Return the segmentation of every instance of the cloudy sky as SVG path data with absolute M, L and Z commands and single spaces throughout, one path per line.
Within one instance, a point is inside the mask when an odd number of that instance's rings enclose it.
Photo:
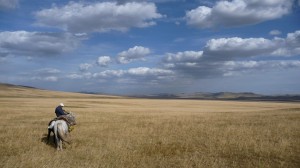
M 82 0 L 78 1 L 58 0 L 0 0 L 0 82 L 31 86 L 47 89 L 67 91 L 84 91 L 114 94 L 146 94 L 169 93 L 216 92 L 224 91 L 241 92 L 252 92 L 266 94 L 300 94 L 300 0 L 147 0 L 119 0 L 115 1 L 95 0 Z

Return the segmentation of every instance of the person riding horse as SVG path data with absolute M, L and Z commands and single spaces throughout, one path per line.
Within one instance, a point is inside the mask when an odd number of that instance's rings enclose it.
M 56 107 L 55 112 L 57 117 L 53 120 L 65 120 L 67 123 L 69 127 L 69 132 L 70 132 L 75 128 L 72 126 L 76 125 L 76 123 L 75 118 L 69 116 L 68 114 L 71 114 L 63 109 L 64 105 L 63 103 L 60 103 L 59 106 Z
M 49 143 L 50 139 L 50 135 L 52 131 L 54 135 L 54 143 L 56 144 L 57 148 L 57 150 L 62 150 L 62 141 L 68 142 L 69 144 L 68 136 L 70 132 L 74 129 L 74 125 L 76 125 L 76 121 L 75 116 L 72 112 L 68 112 L 63 109 L 64 105 L 63 103 L 60 103 L 58 107 L 56 107 L 55 112 L 55 113 L 57 117 L 53 119 L 49 122 L 48 127 L 47 143 Z
M 56 107 L 55 112 L 57 117 L 61 117 L 59 116 L 70 114 L 63 109 L 64 105 L 63 103 L 60 103 L 60 105 Z

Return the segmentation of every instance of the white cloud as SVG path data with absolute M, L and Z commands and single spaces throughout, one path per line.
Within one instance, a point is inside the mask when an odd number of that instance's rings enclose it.
M 42 79 L 46 81 L 54 82 L 58 81 L 58 77 L 54 76 L 48 76 Z
M 95 78 L 108 78 L 117 77 L 121 77 L 127 72 L 123 70 L 106 70 L 98 73 L 94 73 L 93 76 Z
M 139 60 L 144 59 L 144 57 L 148 55 L 149 53 L 150 55 L 150 49 L 145 47 L 139 46 L 134 46 L 133 48 L 129 48 L 127 51 L 123 51 L 118 54 L 118 59 L 117 57 L 118 62 L 124 64 L 129 63 L 135 60 Z
M 200 6 L 197 8 L 186 12 L 186 16 L 187 24 L 200 28 L 225 27 L 234 27 L 248 25 L 256 24 L 262 22 L 279 18 L 289 13 L 292 8 L 293 0 L 272 0 L 274 1 L 266 0 L 237 0 L 229 1 L 225 0 L 223 1 L 219 1 L 212 7 Z
M 258 63 L 260 62 L 254 61 L 228 61 L 224 63 L 225 68 L 228 70 L 235 70 L 243 68 L 256 68 L 263 62 Z
M 67 75 L 66 78 L 71 79 L 91 79 L 93 75 L 92 73 L 88 72 L 84 73 L 82 73 L 78 74 L 74 73 Z
M 183 51 L 185 52 L 169 53 L 166 54 L 164 59 L 163 60 L 163 65 L 165 68 L 175 70 L 187 72 L 188 74 L 192 74 L 193 72 L 189 71 L 192 70 L 199 69 L 199 67 L 200 63 L 203 58 L 203 51 Z
M 50 82 L 54 82 L 58 81 L 58 77 L 54 76 L 49 76 L 43 77 L 35 76 L 30 78 L 31 80 L 42 81 Z
M 286 42 L 288 46 L 293 47 L 298 47 L 296 48 L 300 47 L 300 30 L 296 31 L 292 33 L 288 33 L 287 35 Z
M 213 27 L 215 23 L 213 22 L 212 17 L 212 9 L 208 7 L 204 6 L 200 6 L 197 8 L 187 12 L 186 15 L 187 23 L 190 25 L 196 26 L 202 28 L 208 28 Z
M 175 74 L 172 70 L 166 69 L 156 68 L 142 67 L 138 67 L 136 68 L 132 68 L 125 70 L 120 69 L 112 70 L 105 70 L 100 72 L 94 73 L 73 73 L 66 76 L 69 79 L 86 79 L 95 80 L 114 81 L 131 81 L 134 83 L 144 82 L 156 80 L 168 80 L 173 78 Z
M 105 2 L 91 3 L 85 4 L 82 2 L 77 3 L 75 2 L 70 2 L 70 3 L 62 7 L 55 6 L 49 9 L 44 9 L 35 13 L 38 25 L 54 27 L 60 28 L 69 31 L 77 33 L 90 32 L 105 32 L 113 30 L 120 31 L 126 31 L 131 28 L 134 27 L 142 28 L 151 26 L 157 24 L 152 20 L 160 18 L 163 16 L 161 14 L 157 13 L 155 3 L 139 2 L 132 2 L 123 4 L 119 4 L 115 2 Z
M 269 34 L 274 36 L 279 35 L 282 33 L 278 30 L 273 30 L 269 32 Z
M 292 33 L 288 33 L 286 38 L 285 39 L 279 38 L 275 38 L 274 42 L 276 40 L 279 45 L 278 45 L 275 51 L 272 52 L 272 55 L 277 56 L 295 56 L 300 55 L 300 30 L 299 30 Z
M 108 64 L 112 62 L 111 58 L 108 56 L 100 56 L 99 58 L 98 56 L 97 64 L 100 66 L 104 67 L 108 66 Z
M 174 71 L 164 69 L 156 68 L 140 67 L 136 68 L 132 68 L 128 70 L 128 74 L 130 75 L 141 76 L 166 76 L 175 74 L 172 72 Z
M 20 78 L 23 78 L 27 80 L 29 79 L 32 80 L 40 81 L 55 82 L 59 80 L 59 77 L 61 73 L 61 71 L 57 69 L 53 68 L 45 68 L 41 69 L 35 70 L 31 72 L 21 73 L 22 77 Z
M 57 74 L 61 72 L 60 70 L 53 68 L 44 68 L 42 69 L 41 69 L 34 71 L 34 74 L 40 75 L 44 76 L 45 75 Z
M 11 9 L 15 9 L 19 4 L 19 1 L 17 0 L 0 0 L 0 11 L 3 10 Z
M 79 66 L 80 71 L 86 71 L 93 67 L 93 64 L 85 63 L 81 64 Z
M 245 38 L 234 37 L 230 38 L 226 38 L 212 39 L 208 41 L 204 49 L 204 53 L 209 59 L 226 60 L 230 60 L 234 58 L 241 57 L 260 56 L 265 54 L 270 55 L 271 51 L 275 50 L 277 46 L 277 43 L 271 40 L 270 40 L 263 38 Z
M 277 70 L 280 69 L 284 70 L 289 69 L 300 69 L 300 61 L 296 60 L 273 60 L 269 61 L 230 61 L 224 62 L 223 66 L 222 67 L 222 71 L 225 73 L 222 75 L 226 76 L 230 76 L 243 74 L 248 73 L 252 71 L 256 72 L 259 71 L 267 71 L 277 69 Z
M 168 62 L 191 62 L 198 61 L 203 55 L 203 51 L 183 51 L 185 52 L 180 52 L 173 54 L 175 53 L 167 53 L 166 56 L 165 61 Z
M 14 55 L 37 56 L 49 56 L 62 54 L 62 53 L 73 50 L 77 46 L 79 42 L 74 36 L 68 33 L 44 33 L 38 32 L 16 31 L 12 32 L 7 31 L 3 32 L 0 32 L 0 49 L 4 52 Z
M 277 37 L 273 39 L 257 38 L 244 38 L 236 37 L 212 39 L 208 41 L 202 51 L 189 51 L 174 53 L 167 53 L 163 61 L 164 67 L 183 74 L 197 78 L 201 78 L 224 75 L 222 74 L 230 75 L 238 73 L 238 70 L 245 71 L 256 69 L 264 69 L 269 70 L 273 68 L 278 69 L 287 69 L 288 67 L 295 68 L 299 68 L 299 61 L 270 61 L 275 55 L 276 57 L 299 56 L 300 54 L 300 31 L 295 31 L 295 32 L 287 34 L 286 38 L 279 38 Z M 250 59 L 268 59 L 269 61 L 256 61 Z
M 241 38 L 237 37 L 227 38 L 212 39 L 208 41 L 204 49 L 204 55 L 207 59 L 224 60 L 231 60 L 235 58 L 241 58 L 259 56 L 295 56 L 300 55 L 300 31 L 296 31 L 292 33 L 288 33 L 286 38 L 276 38 L 272 39 L 258 38 Z
M 66 76 L 67 78 L 72 79 L 82 79 L 83 77 L 83 75 L 77 74 L 70 74 Z

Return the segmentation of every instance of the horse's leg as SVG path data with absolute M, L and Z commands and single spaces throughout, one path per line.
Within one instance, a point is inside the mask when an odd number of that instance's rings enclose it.
M 55 134 L 54 130 L 52 130 L 54 135 L 53 138 L 54 143 L 56 144 L 56 141 Z
M 58 136 L 58 132 L 57 125 L 56 123 L 54 126 L 54 135 L 55 139 L 56 149 L 59 150 L 59 146 L 60 140 Z
M 60 150 L 60 146 L 61 140 L 60 139 L 56 139 L 56 149 L 59 150 Z
M 64 149 L 62 147 L 62 140 L 60 138 L 60 144 L 59 142 L 60 150 Z
M 48 129 L 47 142 L 48 145 L 50 140 L 51 129 Z

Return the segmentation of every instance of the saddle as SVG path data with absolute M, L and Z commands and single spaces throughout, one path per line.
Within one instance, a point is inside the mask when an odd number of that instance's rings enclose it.
M 68 125 L 68 129 L 70 129 L 67 131 L 71 132 L 74 128 L 74 125 L 76 125 L 75 117 L 71 115 L 62 115 L 60 116 L 55 118 L 49 122 L 49 126 L 51 122 L 54 121 L 58 120 L 62 120 L 66 121 L 67 125 Z
M 54 120 L 63 120 L 67 122 L 67 124 L 71 126 L 76 125 L 75 117 L 71 115 L 62 115 L 60 116 L 55 118 Z

